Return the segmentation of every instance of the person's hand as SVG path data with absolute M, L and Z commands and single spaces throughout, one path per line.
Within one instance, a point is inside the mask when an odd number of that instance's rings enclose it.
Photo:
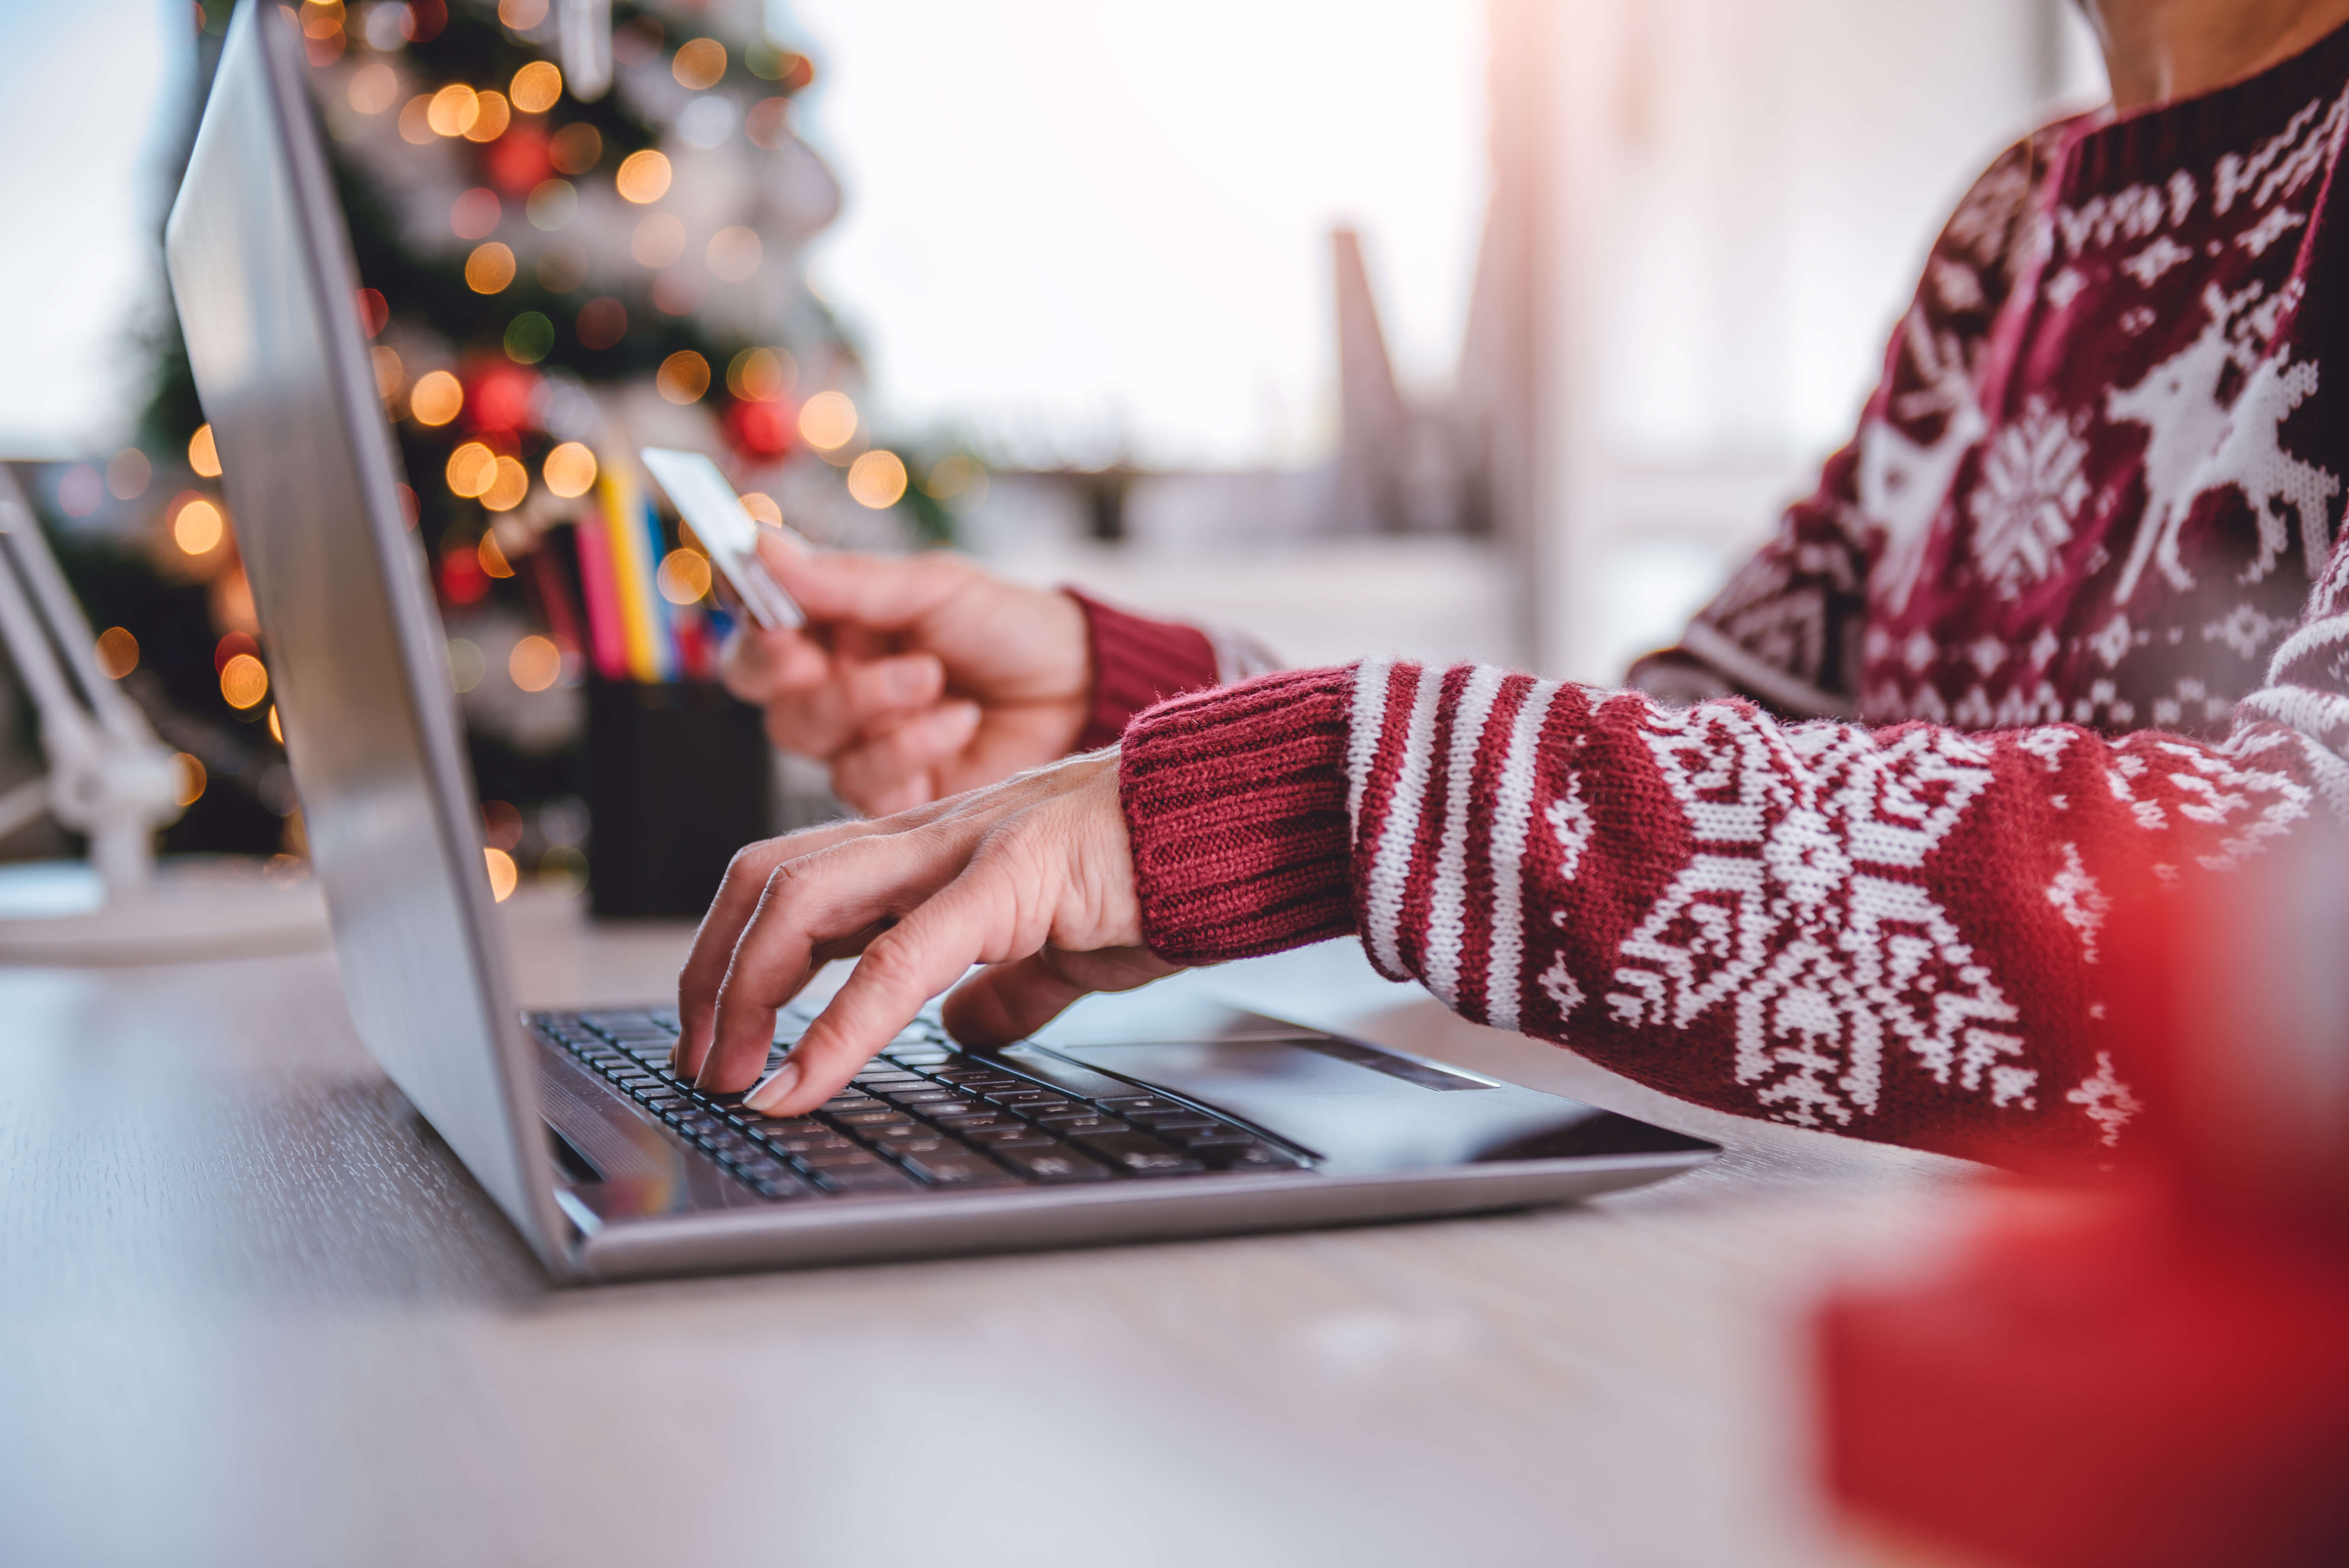
M 764 707 L 769 737 L 781 748 L 826 762 L 835 795 L 867 816 L 886 815 L 997 780 L 1066 755 L 1084 730 L 1092 676 L 1083 612 L 1068 594 L 1009 583 L 961 557 L 934 551 L 896 557 L 815 552 L 775 533 L 765 533 L 760 546 L 768 567 L 807 613 L 804 631 L 771 631 L 743 621 L 728 641 L 720 665 L 725 684 L 738 697 Z
M 735 1092 L 751 1087 L 771 1047 L 776 1014 L 827 960 L 858 954 L 855 970 L 778 1070 L 749 1095 L 750 1108 L 771 1115 L 802 1115 L 833 1096 L 932 998 L 978 964 L 990 965 L 959 986 L 946 1004 L 947 1028 L 966 1045 L 999 1045 L 1023 1037 L 1089 991 L 1129 989 L 1174 971 L 1143 946 L 1139 903 L 1113 751 L 1077 757 L 968 794 L 874 821 L 835 824 L 756 844 L 738 853 L 698 932 L 679 983 L 681 1029 L 674 1066 L 707 1091 Z

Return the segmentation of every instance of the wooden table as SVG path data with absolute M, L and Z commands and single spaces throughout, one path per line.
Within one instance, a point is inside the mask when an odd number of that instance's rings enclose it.
M 1702 1133 L 1731 1150 L 1706 1171 L 1573 1209 L 1356 1230 L 572 1290 L 550 1288 L 518 1239 L 356 1042 L 326 953 L 171 968 L 0 971 L 0 1563 L 54 1563 L 1040 1564 L 1097 1555 L 1110 1564 L 1814 1565 L 1840 1561 L 1808 1501 L 1802 1304 L 1839 1271 L 1928 1244 L 1961 1215 L 1957 1163 L 1712 1115 L 1657 1097 L 1537 1043 L 1473 1027 L 1371 975 L 1350 944 L 1218 971 L 1214 984 L 1244 1001 Z M 666 994 L 687 942 L 683 927 L 591 928 L 570 906 L 525 894 L 508 906 L 523 996 L 546 1004 L 642 1001 Z

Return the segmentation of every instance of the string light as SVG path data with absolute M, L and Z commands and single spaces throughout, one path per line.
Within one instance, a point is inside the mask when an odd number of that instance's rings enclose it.
M 285 737 L 279 715 L 278 706 L 273 703 L 270 707 L 267 717 L 268 727 L 273 738 L 281 746 L 285 744 Z
M 484 239 L 496 230 L 502 215 L 502 206 L 497 192 L 486 187 L 474 187 L 458 195 L 451 206 L 450 222 L 452 232 L 460 239 L 477 241 Z
M 602 154 L 602 135 L 593 124 L 578 122 L 563 128 L 550 139 L 548 151 L 551 162 L 559 172 L 575 176 L 591 170 L 599 163 Z
M 519 364 L 536 364 L 544 358 L 554 346 L 555 335 L 552 320 L 543 313 L 532 311 L 520 314 L 510 323 L 503 337 L 503 347 L 509 358 Z
M 543 463 L 542 476 L 550 492 L 561 499 L 571 499 L 584 494 L 593 486 L 598 471 L 598 464 L 592 451 L 583 444 L 575 441 L 560 444 L 548 453 Z
M 429 98 L 427 114 L 428 125 L 436 135 L 446 138 L 461 137 L 478 122 L 481 112 L 480 96 L 470 87 L 453 83 L 440 88 Z
M 476 548 L 476 558 L 484 574 L 492 578 L 502 580 L 513 578 L 514 571 L 498 541 L 493 531 L 483 534 Z
M 492 511 L 502 512 L 514 510 L 527 497 L 530 482 L 528 471 L 517 459 L 506 455 L 496 458 L 495 472 L 488 487 L 480 497 L 482 506 Z
M 543 232 L 556 232 L 567 226 L 576 215 L 578 201 L 576 189 L 566 180 L 552 177 L 537 185 L 527 199 L 526 212 L 531 224 Z
M 224 665 L 220 673 L 220 686 L 224 700 L 237 710 L 249 710 L 264 699 L 270 687 L 266 669 L 259 659 L 249 654 L 237 654 Z
M 670 402 L 682 405 L 698 401 L 707 389 L 710 380 L 710 370 L 707 361 L 698 353 L 689 350 L 680 350 L 669 356 L 663 363 L 657 376 L 656 385 L 661 396 Z
M 201 477 L 216 478 L 222 473 L 212 426 L 206 423 L 202 425 L 191 438 L 187 449 L 188 460 L 192 470 Z
M 493 294 L 502 291 L 513 279 L 516 264 L 512 251 L 502 242 L 490 242 L 477 247 L 467 259 L 464 273 L 468 286 L 480 294 Z
M 120 625 L 108 629 L 96 639 L 95 655 L 101 672 L 110 679 L 120 680 L 136 669 L 140 656 L 140 646 L 135 634 Z
M 719 231 L 710 241 L 706 251 L 706 263 L 712 274 L 725 282 L 742 282 L 759 271 L 763 258 L 761 242 L 756 232 L 747 227 L 733 226 Z
M 433 141 L 438 134 L 431 122 L 433 98 L 431 95 L 420 95 L 410 98 L 401 110 L 398 123 L 398 131 L 404 140 L 414 145 L 423 145 Z
M 396 398 L 405 384 L 405 367 L 398 355 L 388 346 L 379 345 L 371 349 L 371 358 L 380 397 L 388 403 Z
M 877 449 L 862 454 L 849 469 L 846 482 L 851 498 L 869 509 L 881 510 L 895 504 L 905 494 L 908 480 L 907 471 L 901 459 L 892 451 Z
M 179 549 L 187 555 L 199 556 L 208 553 L 219 544 L 225 531 L 224 518 L 217 506 L 204 498 L 190 493 L 181 500 L 171 523 L 173 539 Z
M 646 204 L 658 200 L 669 188 L 673 172 L 669 160 L 659 151 L 648 149 L 633 153 L 624 160 L 616 174 L 616 189 L 625 200 L 636 204 Z
M 347 102 L 356 112 L 371 116 L 379 114 L 389 108 L 398 97 L 399 84 L 397 74 L 389 65 L 382 62 L 374 62 L 360 67 L 353 76 L 347 92 Z
M 631 254 L 640 265 L 656 270 L 666 267 L 677 260 L 686 246 L 687 235 L 683 221 L 674 213 L 663 211 L 648 214 L 636 226 L 631 238 Z
M 552 639 L 533 634 L 518 640 L 509 658 L 509 674 L 514 685 L 524 693 L 536 693 L 548 689 L 560 677 L 563 663 L 561 651 Z
M 512 895 L 519 882 L 519 870 L 513 859 L 506 851 L 486 845 L 483 851 L 487 871 L 494 902 L 502 903 Z
M 714 87 L 726 75 L 727 51 L 721 43 L 711 37 L 698 37 L 681 44 L 671 61 L 672 74 L 679 85 L 697 92 Z
M 151 480 L 152 467 L 143 451 L 136 448 L 129 448 L 117 454 L 108 466 L 106 477 L 108 490 L 118 500 L 128 500 L 136 499 L 146 491 Z
M 465 128 L 463 134 L 469 139 L 478 143 L 489 143 L 502 135 L 511 122 L 510 104 L 503 95 L 492 90 L 480 93 L 477 98 L 478 114 L 473 122 Z
M 795 377 L 796 366 L 789 355 L 766 347 L 757 347 L 739 352 L 730 363 L 727 374 L 728 390 L 740 400 L 760 402 L 777 400 L 787 395 Z
M 429 427 L 444 426 L 456 418 L 463 407 L 463 390 L 456 377 L 446 371 L 429 372 L 416 382 L 409 397 L 409 411 L 418 423 Z
M 680 547 L 665 556 L 657 571 L 656 583 L 662 596 L 670 603 L 681 606 L 697 603 L 708 593 L 711 585 L 711 569 L 708 559 L 698 551 Z
M 953 454 L 940 459 L 931 469 L 923 488 L 934 499 L 945 500 L 958 495 L 982 477 L 977 464 L 964 455 Z
M 547 0 L 501 0 L 498 9 L 499 21 L 505 26 L 516 32 L 527 32 L 544 20 L 548 8 Z
M 469 499 L 480 497 L 490 488 L 496 472 L 496 454 L 482 442 L 470 441 L 460 445 L 451 452 L 445 468 L 445 477 L 451 493 Z
M 208 779 L 206 770 L 202 761 L 190 753 L 178 752 L 171 758 L 175 778 L 175 802 L 182 810 L 193 805 L 203 795 Z
M 800 434 L 812 446 L 827 452 L 845 446 L 855 435 L 858 424 L 857 410 L 846 395 L 834 389 L 816 394 L 802 406 L 799 422 Z
M 564 86 L 561 69 L 551 61 L 534 61 L 523 67 L 512 79 L 509 89 L 513 107 L 528 113 L 543 113 L 559 101 Z
M 746 512 L 758 521 L 779 529 L 782 524 L 782 515 L 777 503 L 764 492 L 754 491 L 745 493 L 740 498 Z

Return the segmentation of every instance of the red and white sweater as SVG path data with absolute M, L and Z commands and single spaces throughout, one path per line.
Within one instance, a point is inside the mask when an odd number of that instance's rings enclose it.
M 2232 870 L 2349 805 L 2349 552 L 2332 551 L 2349 465 L 2349 263 L 2334 184 L 2349 105 L 2349 32 L 2249 82 L 2138 114 L 2062 121 L 2010 150 L 1978 181 L 1937 242 L 1855 439 L 1671 652 L 1641 663 L 1630 691 L 1593 688 L 1489 668 L 1385 663 L 1270 676 L 1164 701 L 1123 727 L 1122 776 L 1150 946 L 1171 960 L 1204 964 L 1356 932 L 1383 973 L 1416 978 L 1465 1016 L 1555 1039 L 1630 1077 L 1707 1105 L 1878 1140 L 2004 1159 L 2113 1145 L 2137 1106 L 2103 1040 L 2100 936 L 2110 910 L 2193 869 Z M 1176 639 L 1091 606 L 1103 693 L 1174 693 L 1225 677 L 1202 634 Z

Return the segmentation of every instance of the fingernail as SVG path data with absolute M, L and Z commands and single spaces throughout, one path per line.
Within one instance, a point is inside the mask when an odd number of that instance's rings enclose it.
M 797 1086 L 802 1075 L 798 1063 L 787 1059 L 780 1068 L 755 1087 L 745 1098 L 750 1109 L 763 1113 L 771 1113 L 776 1110 Z

